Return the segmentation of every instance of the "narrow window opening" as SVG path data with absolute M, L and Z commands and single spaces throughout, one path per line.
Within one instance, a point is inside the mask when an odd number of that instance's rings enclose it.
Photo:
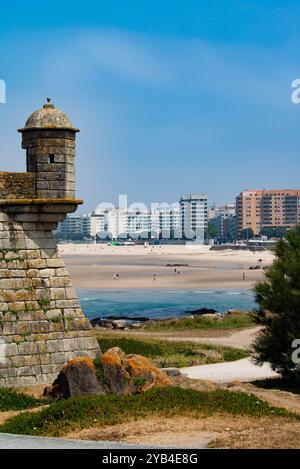
M 48 157 L 49 163 L 49 164 L 53 164 L 55 162 L 55 158 L 54 154 L 49 154 L 49 159 Z

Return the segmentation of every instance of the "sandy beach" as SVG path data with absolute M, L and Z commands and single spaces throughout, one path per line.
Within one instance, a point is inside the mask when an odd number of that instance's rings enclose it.
M 61 244 L 59 250 L 64 258 L 71 275 L 75 287 L 80 288 L 111 289 L 184 289 L 231 288 L 250 288 L 255 282 L 263 277 L 263 270 L 249 270 L 250 266 L 259 265 L 258 259 L 262 259 L 262 266 L 269 265 L 273 259 L 273 254 L 267 251 L 254 253 L 250 251 L 211 251 L 209 246 L 200 246 L 196 247 L 167 245 L 161 246 L 113 246 L 90 244 Z M 119 274 L 120 279 L 114 279 L 115 273 Z M 180 270 L 180 274 L 175 273 L 175 268 Z M 181 263 L 180 267 L 174 266 Z

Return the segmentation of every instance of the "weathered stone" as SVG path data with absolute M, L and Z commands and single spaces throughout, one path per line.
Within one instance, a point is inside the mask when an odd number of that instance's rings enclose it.
M 115 320 L 111 322 L 113 323 L 112 324 L 115 329 L 125 329 L 127 326 L 127 321 L 125 320 Z
M 51 387 L 46 387 L 44 393 L 45 396 L 65 398 L 88 395 L 101 395 L 105 394 L 105 390 L 98 379 L 97 380 L 96 369 L 91 358 L 80 357 L 72 360 L 65 365 L 60 372 L 57 378 L 53 383 Z
M 101 360 L 103 368 L 104 379 L 111 392 L 117 394 L 133 394 L 143 392 L 155 386 L 170 386 L 170 381 L 166 374 L 161 371 L 152 364 L 150 360 L 140 355 L 130 355 L 126 356 L 124 352 L 117 347 L 115 347 L 110 349 L 102 355 Z

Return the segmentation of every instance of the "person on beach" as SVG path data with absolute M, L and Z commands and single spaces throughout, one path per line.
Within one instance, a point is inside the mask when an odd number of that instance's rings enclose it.
M 242 277 L 244 282 L 246 275 L 244 271 L 243 274 L 243 276 Z
M 153 277 L 153 281 L 156 281 L 156 274 L 154 272 Z

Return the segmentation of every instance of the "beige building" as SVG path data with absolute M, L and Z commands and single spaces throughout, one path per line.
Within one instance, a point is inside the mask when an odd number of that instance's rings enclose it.
M 290 227 L 294 226 L 300 222 L 300 190 L 293 190 L 275 189 L 273 190 L 246 190 L 240 193 L 236 200 L 237 230 L 238 236 L 243 229 L 251 228 L 256 236 L 259 234 L 262 228 L 267 227 Z

